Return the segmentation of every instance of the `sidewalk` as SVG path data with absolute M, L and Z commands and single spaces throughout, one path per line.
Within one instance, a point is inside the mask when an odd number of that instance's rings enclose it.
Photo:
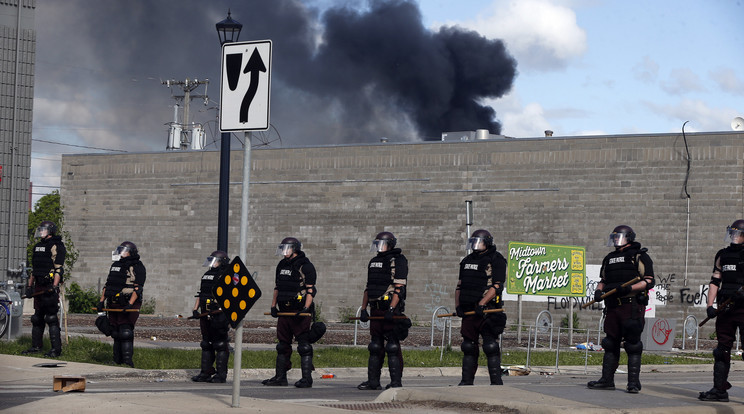
M 293 411 L 310 413 L 320 411 L 349 412 L 349 409 L 320 406 L 311 402 L 290 402 L 241 397 L 238 408 L 232 408 L 231 396 L 177 392 L 148 392 L 148 384 L 166 379 L 188 383 L 193 370 L 148 370 L 70 362 L 53 369 L 33 366 L 42 363 L 54 363 L 50 359 L 8 355 L 0 355 L 2 369 L 1 390 L 38 388 L 39 399 L 4 411 L 11 413 L 19 412 L 132 413 L 144 413 L 223 412 L 228 409 L 238 412 L 285 413 Z M 482 403 L 501 406 L 523 413 L 631 413 L 635 412 L 680 414 L 689 413 L 744 412 L 744 397 L 737 402 L 733 395 L 730 403 L 697 403 L 695 392 L 670 385 L 666 388 L 646 382 L 641 394 L 632 395 L 621 391 L 601 391 L 585 392 L 582 367 L 561 367 L 563 374 L 552 374 L 549 381 L 535 370 L 528 377 L 504 377 L 509 385 L 498 387 L 481 386 L 463 387 L 414 387 L 385 390 L 378 396 L 374 403 L 403 403 L 413 401 L 443 401 L 464 403 Z M 133 399 L 132 391 L 120 393 L 105 390 L 61 393 L 52 391 L 52 380 L 54 375 L 85 376 L 88 383 L 126 381 L 131 384 L 143 383 Z M 711 365 L 659 365 L 643 367 L 642 377 L 662 374 L 670 377 L 690 378 L 699 377 L 701 382 L 710 381 Z M 459 377 L 460 368 L 406 368 L 406 377 Z M 358 412 L 384 413 L 393 412 L 437 412 L 437 409 L 418 410 L 386 408 L 374 409 L 368 402 L 360 405 L 368 409 L 352 409 Z M 332 373 L 345 378 L 366 378 L 366 368 L 334 368 Z M 241 381 L 267 378 L 274 370 L 247 370 L 241 370 Z M 628 404 L 639 404 L 621 409 L 607 407 L 611 401 L 606 399 L 627 399 Z M 742 378 L 742 362 L 732 367 L 731 379 Z M 338 403 L 340 407 L 354 404 Z M 325 373 L 319 369 L 317 375 Z M 623 380 L 625 374 L 618 374 Z

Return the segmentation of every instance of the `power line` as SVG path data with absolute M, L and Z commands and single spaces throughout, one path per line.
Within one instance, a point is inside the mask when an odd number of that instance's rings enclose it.
M 89 146 L 77 145 L 51 141 L 32 138 L 32 141 L 40 142 L 59 145 L 74 147 L 99 150 L 108 151 L 121 152 L 125 153 L 129 151 L 106 148 L 102 148 Z

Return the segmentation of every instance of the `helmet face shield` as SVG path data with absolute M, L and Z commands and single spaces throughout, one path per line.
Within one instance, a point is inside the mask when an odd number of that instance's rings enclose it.
M 479 251 L 483 251 L 487 249 L 487 245 L 485 240 L 481 237 L 472 237 L 470 238 L 469 238 L 466 245 L 466 249 L 468 250 Z
M 629 243 L 630 243 L 629 239 L 626 233 L 620 232 L 611 232 L 606 245 L 609 247 L 621 247 Z
M 208 256 L 202 265 L 202 267 L 205 267 L 216 268 L 220 266 L 222 258 L 213 256 Z
M 390 240 L 382 239 L 376 239 L 371 243 L 370 248 L 370 252 L 384 252 L 390 250 L 391 246 L 391 244 Z
M 724 240 L 726 243 L 739 244 L 744 243 L 744 230 L 742 230 L 731 226 L 727 228 L 726 236 Z
M 43 238 L 47 237 L 50 233 L 49 228 L 48 226 L 40 226 L 36 229 L 34 237 L 37 238 Z
M 291 244 L 283 243 L 278 245 L 275 255 L 278 256 L 289 256 L 293 254 L 294 252 L 294 244 Z
M 125 253 L 130 252 L 130 248 L 126 246 L 118 246 L 117 248 L 112 251 L 112 261 L 118 261 L 121 259 L 121 255 Z

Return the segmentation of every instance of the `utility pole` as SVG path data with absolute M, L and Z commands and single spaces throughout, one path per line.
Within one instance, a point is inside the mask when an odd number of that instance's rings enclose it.
M 207 86 L 205 86 L 205 91 L 203 95 L 194 95 L 190 94 L 201 85 L 208 85 L 209 79 L 202 80 L 194 79 L 192 80 L 187 78 L 185 81 L 175 80 L 170 80 L 162 81 L 161 84 L 166 85 L 169 89 L 172 86 L 180 87 L 184 95 L 172 95 L 177 102 L 183 102 L 183 116 L 180 125 L 175 119 L 171 126 L 171 135 L 175 129 L 178 136 L 178 146 L 174 145 L 170 139 L 166 149 L 187 149 L 188 139 L 184 139 L 181 135 L 187 135 L 191 127 L 189 122 L 190 108 L 190 101 L 193 99 L 203 99 L 206 105 L 208 101 L 207 90 Z M 194 148 L 194 144 L 192 141 L 192 149 L 201 149 L 201 144 Z

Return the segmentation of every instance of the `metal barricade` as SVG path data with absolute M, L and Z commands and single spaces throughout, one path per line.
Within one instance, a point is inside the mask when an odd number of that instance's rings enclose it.
M 699 347 L 699 330 L 697 318 L 693 315 L 688 315 L 685 319 L 684 327 L 684 331 L 682 339 L 682 349 L 685 350 L 686 339 L 690 339 L 695 338 L 695 350 L 697 351 Z
M 438 317 L 438 315 L 451 314 L 447 307 L 443 306 L 439 306 L 433 311 L 431 319 L 431 331 L 430 346 L 433 347 L 434 345 L 434 332 L 435 328 L 442 332 L 442 342 L 441 346 L 444 347 L 445 334 L 449 335 L 448 345 L 451 346 L 452 338 L 452 328 L 451 317 Z
M 357 344 L 357 340 L 358 328 L 361 324 L 362 329 L 369 329 L 369 321 L 365 322 L 362 322 L 358 319 L 355 320 L 354 329 L 354 343 L 355 347 Z M 355 314 L 356 318 L 360 317 L 361 312 L 363 308 L 360 305 Z

